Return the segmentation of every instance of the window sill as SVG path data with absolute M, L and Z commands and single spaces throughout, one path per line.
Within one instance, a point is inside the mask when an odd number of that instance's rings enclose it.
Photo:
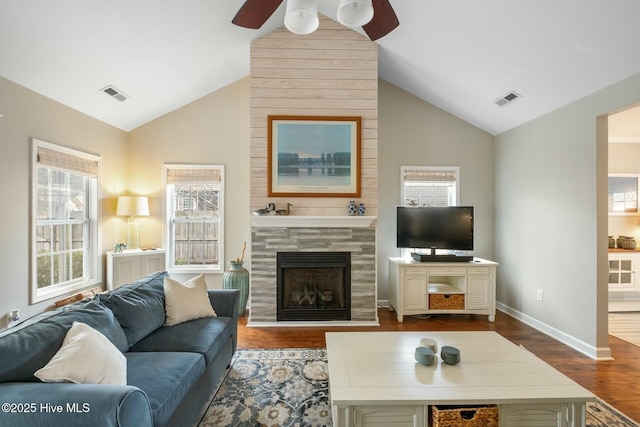
M 35 289 L 33 290 L 30 303 L 31 305 L 51 300 L 57 298 L 61 298 L 69 296 L 74 293 L 96 287 L 102 287 L 102 282 L 96 279 L 89 279 L 84 281 L 60 287 L 55 287 L 52 289 Z

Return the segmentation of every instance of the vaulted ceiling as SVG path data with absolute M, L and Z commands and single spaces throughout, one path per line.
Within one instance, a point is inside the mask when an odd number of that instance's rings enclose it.
M 379 77 L 492 134 L 500 133 L 619 81 L 640 71 L 640 2 L 632 0 L 390 0 L 400 22 L 400 27 L 379 40 Z M 119 128 L 128 131 L 248 75 L 250 41 L 283 26 L 285 1 L 260 30 L 251 30 L 235 26 L 230 22 L 244 0 L 3 0 L 0 4 L 0 75 L 34 91 Z M 319 12 L 334 20 L 339 0 L 317 0 Z M 124 102 L 118 102 L 100 90 L 111 84 L 130 98 Z M 523 97 L 500 108 L 493 102 L 512 90 Z

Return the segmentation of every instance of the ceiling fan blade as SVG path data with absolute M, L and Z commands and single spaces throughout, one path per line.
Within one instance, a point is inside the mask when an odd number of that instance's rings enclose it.
M 259 29 L 275 11 L 282 2 L 284 0 L 246 0 L 233 19 L 232 23 L 239 26 L 252 29 Z
M 399 21 L 389 1 L 390 0 L 373 0 L 374 16 L 370 22 L 362 27 L 372 41 L 376 40 L 386 35 L 399 26 Z

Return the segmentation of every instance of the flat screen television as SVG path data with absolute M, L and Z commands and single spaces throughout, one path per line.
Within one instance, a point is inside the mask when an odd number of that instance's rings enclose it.
M 435 249 L 454 250 L 474 250 L 474 206 L 428 207 L 397 206 L 397 248 L 431 249 L 431 255 L 436 255 Z

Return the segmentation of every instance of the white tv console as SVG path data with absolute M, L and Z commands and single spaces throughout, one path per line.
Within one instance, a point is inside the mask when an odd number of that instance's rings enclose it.
M 495 304 L 496 262 L 475 258 L 470 262 L 420 262 L 405 258 L 399 258 L 391 257 L 389 261 L 389 309 L 396 312 L 398 322 L 403 322 L 404 315 L 435 314 L 476 314 L 487 315 L 490 322 L 495 322 Z M 446 304 L 447 299 L 451 299 L 452 304 Z

